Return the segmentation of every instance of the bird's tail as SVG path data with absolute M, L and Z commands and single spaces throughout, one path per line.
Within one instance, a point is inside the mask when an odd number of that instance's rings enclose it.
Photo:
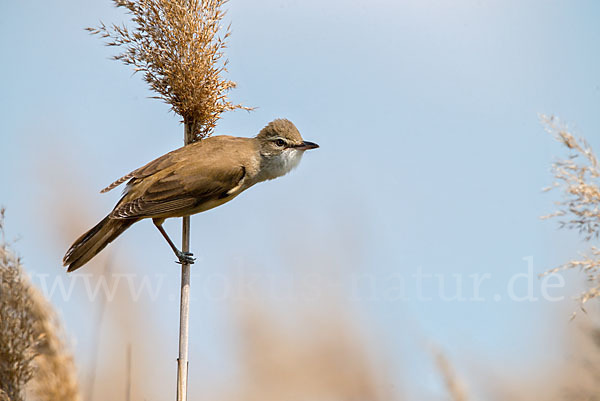
M 68 267 L 67 271 L 72 272 L 85 264 L 134 223 L 138 220 L 136 219 L 114 219 L 107 216 L 91 229 L 79 237 L 72 245 L 66 253 L 63 259 L 63 265 Z

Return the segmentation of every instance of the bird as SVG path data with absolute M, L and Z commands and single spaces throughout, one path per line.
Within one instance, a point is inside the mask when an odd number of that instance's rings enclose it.
M 144 219 L 151 219 L 173 251 L 181 264 L 191 264 L 195 260 L 192 253 L 179 251 L 162 226 L 166 218 L 188 216 L 209 210 L 232 200 L 244 191 L 258 183 L 280 177 L 297 167 L 305 151 L 320 147 L 316 143 L 305 141 L 294 124 L 286 119 L 275 119 L 269 123 L 254 137 L 237 137 L 226 135 L 212 136 L 174 150 L 156 159 L 115 181 L 100 192 L 105 193 L 127 182 L 122 196 L 112 211 L 95 226 L 75 240 L 63 258 L 63 265 L 67 267 L 67 272 L 72 272 L 84 265 L 133 224 Z

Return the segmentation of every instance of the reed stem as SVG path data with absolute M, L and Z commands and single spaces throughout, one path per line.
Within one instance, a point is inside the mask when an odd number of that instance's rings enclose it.
M 188 264 L 182 264 L 181 277 L 180 317 L 179 342 L 179 352 L 177 368 L 177 401 L 187 401 L 187 391 L 189 359 L 188 358 L 189 322 L 190 292 L 190 286 L 191 266 Z M 190 216 L 183 217 L 182 228 L 182 252 L 190 252 Z M 192 142 L 194 138 L 194 131 L 193 123 L 186 122 L 184 126 L 184 144 L 186 145 Z

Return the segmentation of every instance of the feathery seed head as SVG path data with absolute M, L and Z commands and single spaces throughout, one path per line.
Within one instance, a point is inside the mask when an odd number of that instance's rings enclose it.
M 39 401 L 52 400 L 79 401 L 79 397 L 77 377 L 73 359 L 63 342 L 60 333 L 60 325 L 54 311 L 48 302 L 36 288 L 32 286 L 25 273 L 19 259 L 12 251 L 4 238 L 3 223 L 4 210 L 0 208 L 0 400 L 8 399 L 12 401 L 23 400 L 27 385 L 31 390 L 31 395 Z
M 142 72 L 151 89 L 157 93 L 156 97 L 171 105 L 171 109 L 182 117 L 184 122 L 191 127 L 191 140 L 197 140 L 209 136 L 215 127 L 221 113 L 228 110 L 249 108 L 229 102 L 226 93 L 235 87 L 235 83 L 222 77 L 226 70 L 227 60 L 223 60 L 223 50 L 230 32 L 228 27 L 223 35 L 219 36 L 221 21 L 225 14 L 221 8 L 228 0 L 113 0 L 115 6 L 127 9 L 135 26 L 131 29 L 125 26 L 113 25 L 109 27 L 101 23 L 98 28 L 86 28 L 93 34 L 98 34 L 107 40 L 107 45 L 120 47 L 124 50 L 113 58 L 134 67 L 135 72 Z
M 552 166 L 556 182 L 548 189 L 559 188 L 563 191 L 563 199 L 557 203 L 559 208 L 554 212 L 542 218 L 560 217 L 559 227 L 577 230 L 587 240 L 600 238 L 600 167 L 597 159 L 589 144 L 583 139 L 576 139 L 562 123 L 555 117 L 541 116 L 542 122 L 546 125 L 546 130 L 572 152 L 567 159 L 555 162 Z M 590 288 L 581 294 L 579 299 L 582 305 L 591 299 L 600 297 L 600 248 L 592 246 L 586 255 L 581 258 L 573 260 L 547 272 L 546 275 L 560 270 L 577 268 L 584 272 L 588 277 Z

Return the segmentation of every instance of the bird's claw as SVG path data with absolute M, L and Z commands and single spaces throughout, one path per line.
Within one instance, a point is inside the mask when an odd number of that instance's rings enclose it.
M 193 264 L 196 259 L 196 258 L 193 257 L 193 253 L 189 252 L 183 252 L 179 251 L 177 254 L 178 259 L 180 260 L 175 263 L 182 264 L 186 264 L 190 265 Z

